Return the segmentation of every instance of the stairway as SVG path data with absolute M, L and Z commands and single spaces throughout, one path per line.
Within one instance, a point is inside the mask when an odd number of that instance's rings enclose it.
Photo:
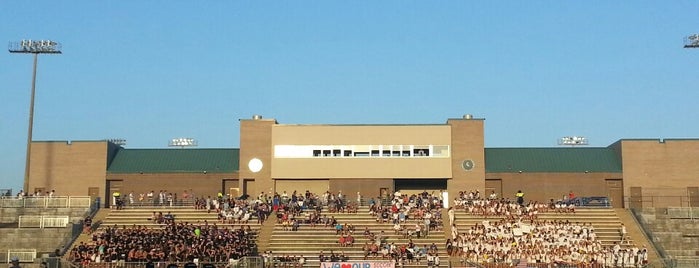
M 93 215 L 92 220 L 93 224 L 93 228 L 98 228 L 109 214 L 111 210 L 102 208 L 100 209 Z M 91 234 L 85 233 L 81 233 L 73 242 L 72 244 L 67 246 L 66 254 L 72 249 L 81 243 L 89 243 L 93 240 Z
M 270 243 L 269 243 L 272 237 L 272 234 L 274 230 L 276 222 L 276 213 L 272 213 L 269 217 L 260 227 L 258 234 L 257 240 L 258 246 L 258 250 L 260 254 L 268 250 L 269 250 Z
M 647 246 L 648 250 L 648 256 L 649 260 L 660 260 L 660 256 L 659 254 L 651 242 L 641 229 L 639 225 L 636 221 L 634 217 L 628 209 L 619 208 L 621 209 L 614 209 L 619 218 L 627 227 L 628 236 L 636 240 L 634 243 L 639 247 Z

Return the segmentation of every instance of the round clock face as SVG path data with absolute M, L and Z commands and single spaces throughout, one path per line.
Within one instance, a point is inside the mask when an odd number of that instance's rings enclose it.
M 250 160 L 248 164 L 248 167 L 251 172 L 256 173 L 260 171 L 262 169 L 263 165 L 262 161 L 261 160 L 257 158 L 254 158 Z
M 474 167 L 474 161 L 470 159 L 467 159 L 462 162 L 462 168 L 467 171 L 469 171 L 473 169 Z

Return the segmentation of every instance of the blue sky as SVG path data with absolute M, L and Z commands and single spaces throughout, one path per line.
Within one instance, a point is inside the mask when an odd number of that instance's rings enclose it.
M 128 148 L 166 148 L 169 138 L 194 137 L 203 148 L 237 148 L 239 135 L 238 120 L 256 114 L 294 124 L 440 124 L 467 113 L 485 119 L 486 147 L 554 147 L 559 137 L 576 135 L 588 137 L 591 146 L 606 146 L 623 138 L 699 138 L 699 49 L 682 49 L 684 36 L 699 32 L 699 1 L 263 1 L 0 1 L 0 41 L 53 39 L 63 44 L 63 55 L 40 55 L 36 90 L 34 140 L 99 140 L 109 138 L 125 138 Z M 0 188 L 20 189 L 23 179 L 32 66 L 31 55 L 0 53 Z

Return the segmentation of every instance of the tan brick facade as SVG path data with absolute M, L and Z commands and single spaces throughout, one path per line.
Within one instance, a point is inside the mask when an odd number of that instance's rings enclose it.
M 72 142 L 58 141 L 56 142 L 32 142 L 30 173 L 28 184 L 29 189 L 24 189 L 31 193 L 37 190 L 49 191 L 55 190 L 57 194 L 63 195 L 89 196 L 89 188 L 98 188 L 100 193 L 104 192 L 109 152 L 109 144 L 105 141 L 89 142 L 91 141 Z
M 279 125 L 275 119 L 256 118 L 240 120 L 240 143 L 239 168 L 238 172 L 216 173 L 150 173 L 109 174 L 106 168 L 119 147 L 105 141 L 53 142 L 32 142 L 31 170 L 28 182 L 30 192 L 55 190 L 62 195 L 94 195 L 106 199 L 115 191 L 136 193 L 161 190 L 181 194 L 184 190 L 193 191 L 201 196 L 214 195 L 219 191 L 226 193 L 245 193 L 255 196 L 262 192 L 301 190 L 307 188 L 317 190 L 342 191 L 351 198 L 355 198 L 358 191 L 365 197 L 376 197 L 383 191 L 395 191 L 396 180 L 420 180 L 429 184 L 433 179 L 436 185 L 443 185 L 451 200 L 461 191 L 477 190 L 485 195 L 494 190 L 499 196 L 512 197 L 517 190 L 525 192 L 527 199 L 541 201 L 559 199 L 572 190 L 579 196 L 609 196 L 614 207 L 622 207 L 629 197 L 636 206 L 688 205 L 690 201 L 687 196 L 689 187 L 699 187 L 699 140 L 623 140 L 611 145 L 622 161 L 623 172 L 615 173 L 573 173 L 520 172 L 486 173 L 484 141 L 484 120 L 468 118 L 449 119 L 446 124 L 424 125 Z M 275 145 L 326 146 L 355 144 L 390 146 L 403 144 L 448 145 L 451 151 L 449 157 L 300 157 L 274 158 Z M 686 195 L 682 199 L 666 201 L 648 200 L 650 195 Z M 259 172 L 252 172 L 247 165 L 254 157 L 264 164 Z M 463 168 L 467 159 L 473 168 Z

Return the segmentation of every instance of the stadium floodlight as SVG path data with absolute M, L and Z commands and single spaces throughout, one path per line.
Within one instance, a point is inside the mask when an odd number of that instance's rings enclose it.
M 24 191 L 29 193 L 29 184 L 31 149 L 33 126 L 34 105 L 37 64 L 39 54 L 61 54 L 61 44 L 51 40 L 23 40 L 19 42 L 10 42 L 8 49 L 10 53 L 32 54 L 34 55 L 33 62 L 33 67 L 30 102 L 28 132 L 24 182 Z
M 198 145 L 197 141 L 193 138 L 174 138 L 169 141 L 168 146 L 171 147 L 179 147 L 183 148 L 188 147 L 194 147 L 198 146 Z
M 126 139 L 114 138 L 110 139 L 106 139 L 106 141 L 123 147 L 127 145 Z
M 699 34 L 693 34 L 695 35 L 691 35 L 684 38 L 684 48 L 699 48 Z
M 560 138 L 558 141 L 558 145 L 568 145 L 573 146 L 588 145 L 588 141 L 587 138 L 580 136 L 567 136 Z

